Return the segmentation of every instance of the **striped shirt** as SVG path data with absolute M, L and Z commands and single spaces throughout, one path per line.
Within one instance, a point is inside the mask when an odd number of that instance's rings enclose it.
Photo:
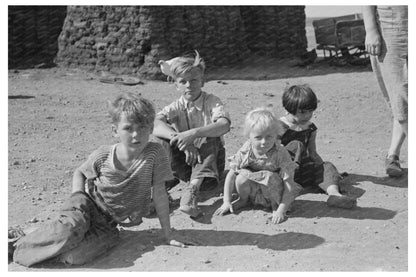
M 116 145 L 102 146 L 91 154 L 87 160 L 79 168 L 83 174 L 87 177 L 88 191 L 99 207 L 112 216 L 115 221 L 121 222 L 130 216 L 135 218 L 145 216 L 148 210 L 151 199 L 152 185 L 164 185 L 165 181 L 173 179 L 173 177 L 166 153 L 159 143 L 149 142 L 127 171 L 116 168 L 114 162 Z

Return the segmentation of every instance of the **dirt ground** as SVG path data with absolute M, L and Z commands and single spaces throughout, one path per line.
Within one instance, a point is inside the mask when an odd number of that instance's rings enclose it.
M 233 154 L 244 142 L 241 126 L 246 112 L 262 105 L 273 104 L 278 115 L 283 115 L 281 96 L 286 84 L 307 83 L 315 90 L 320 101 L 313 120 L 318 127 L 317 148 L 323 158 L 334 163 L 340 171 L 349 173 L 342 181 L 342 190 L 349 195 L 358 198 L 358 207 L 350 211 L 327 207 L 325 203 L 327 196 L 319 193 L 306 193 L 297 198 L 287 221 L 278 225 L 270 224 L 271 212 L 251 206 L 238 213 L 224 216 L 213 216 L 213 212 L 222 204 L 221 187 L 203 194 L 200 204 L 206 216 L 195 222 L 177 210 L 177 206 L 172 207 L 171 225 L 182 233 L 199 241 L 200 245 L 186 248 L 177 248 L 163 244 L 157 218 L 146 218 L 140 227 L 123 229 L 120 245 L 96 260 L 83 266 L 71 267 L 49 261 L 29 269 L 8 261 L 8 271 L 216 271 L 408 271 L 408 175 L 396 180 L 384 175 L 384 160 L 390 139 L 391 114 L 368 67 L 336 67 L 320 62 L 304 68 L 294 67 L 288 62 L 263 61 L 232 69 L 222 68 L 208 72 L 204 90 L 217 95 L 223 100 L 232 118 L 232 130 L 225 136 L 227 155 Z M 157 111 L 177 97 L 174 85 L 161 81 L 144 81 L 141 85 L 131 86 L 101 83 L 95 74 L 79 70 L 50 69 L 9 70 L 8 78 L 8 226 L 32 227 L 38 225 L 70 195 L 72 173 L 99 145 L 115 143 L 106 110 L 106 101 L 121 91 L 137 92 L 154 101 Z M 407 173 L 407 140 L 402 149 L 401 158 Z M 181 190 L 181 184 L 170 191 L 177 204 Z

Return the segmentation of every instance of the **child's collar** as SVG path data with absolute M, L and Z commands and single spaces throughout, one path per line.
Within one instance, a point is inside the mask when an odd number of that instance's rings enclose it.
M 191 104 L 196 108 L 201 111 L 203 109 L 204 101 L 205 92 L 203 91 L 201 91 L 201 93 L 198 98 L 193 101 L 190 101 L 186 100 L 182 95 L 181 98 L 184 104 L 185 108 L 188 108 Z
M 286 116 L 284 116 L 279 119 L 286 124 L 289 128 L 290 129 L 295 131 L 299 131 L 307 129 L 311 123 L 311 121 L 309 121 L 304 124 L 299 125 L 301 124 L 294 123 L 289 121 Z

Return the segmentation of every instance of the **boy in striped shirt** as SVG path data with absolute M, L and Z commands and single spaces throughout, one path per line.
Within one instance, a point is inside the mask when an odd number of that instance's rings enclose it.
M 72 194 L 58 213 L 56 218 L 48 222 L 17 240 L 13 256 L 14 261 L 25 266 L 29 266 L 54 257 L 63 262 L 71 264 L 82 264 L 91 260 L 116 245 L 119 241 L 117 225 L 127 227 L 141 224 L 143 215 L 146 215 L 152 198 L 167 243 L 184 248 L 185 244 L 175 239 L 170 226 L 168 198 L 165 187 L 165 182 L 173 178 L 167 155 L 160 144 L 148 141 L 153 128 L 155 113 L 152 103 L 137 94 L 125 93 L 117 97 L 109 106 L 109 110 L 112 120 L 112 129 L 114 134 L 119 140 L 118 144 L 102 146 L 92 153 L 87 160 L 74 172 Z

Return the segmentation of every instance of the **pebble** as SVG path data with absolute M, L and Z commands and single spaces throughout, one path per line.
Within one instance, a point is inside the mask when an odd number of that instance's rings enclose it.
M 35 223 L 39 221 L 39 220 L 35 217 L 30 220 L 29 219 L 29 223 Z
M 20 165 L 20 162 L 19 161 L 15 161 L 14 163 L 13 161 L 13 165 Z

